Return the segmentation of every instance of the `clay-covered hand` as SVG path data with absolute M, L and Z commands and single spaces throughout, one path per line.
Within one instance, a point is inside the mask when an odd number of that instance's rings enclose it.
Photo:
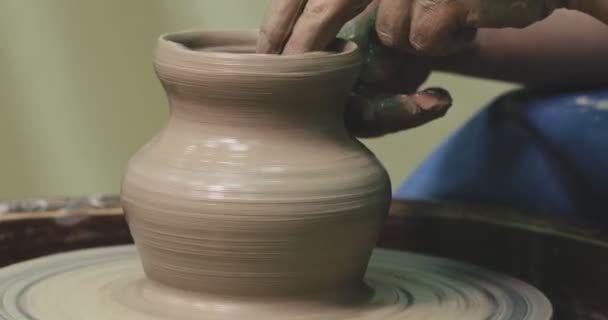
M 417 92 L 418 88 L 427 78 L 431 71 L 430 64 L 427 58 L 405 54 L 387 47 L 382 44 L 374 31 L 374 25 L 375 3 L 372 3 L 366 10 L 347 23 L 339 33 L 339 37 L 357 43 L 363 56 L 363 64 L 361 73 L 356 87 L 350 98 L 345 114 L 346 125 L 351 133 L 359 137 L 376 137 L 408 129 L 422 125 L 445 115 L 452 104 L 452 98 L 446 90 L 439 88 L 431 88 Z
M 598 0 L 376 0 L 377 18 L 375 25 L 379 37 L 385 46 L 430 54 L 446 54 L 465 46 L 474 38 L 475 28 L 525 27 L 550 15 L 555 9 L 563 7 L 581 7 L 583 3 L 590 3 Z M 262 30 L 257 52 L 292 54 L 325 49 L 345 23 L 361 12 L 373 1 L 367 0 L 273 0 Z
M 308 1 L 279 0 L 273 2 L 271 10 L 264 27 L 258 43 L 258 53 L 280 53 L 288 34 L 283 32 L 300 16 L 300 20 L 307 18 L 300 12 L 305 4 L 324 3 L 328 5 L 337 5 L 349 12 L 330 25 L 325 24 L 321 27 L 332 29 L 330 33 L 322 33 L 317 37 L 307 38 L 303 41 L 309 44 L 289 53 L 310 51 L 325 47 L 333 40 L 340 29 L 340 37 L 358 43 L 364 58 L 364 62 L 359 82 L 351 97 L 345 113 L 347 127 L 352 134 L 359 137 L 376 137 L 422 125 L 444 115 L 453 103 L 448 92 L 439 88 L 428 89 L 420 92 L 415 92 L 420 84 L 424 82 L 430 73 L 430 69 L 422 57 L 408 57 L 402 53 L 382 45 L 374 31 L 374 17 L 377 6 L 376 1 L 365 7 L 369 1 L 350 0 L 348 1 L 334 0 L 318 2 Z M 366 9 L 359 13 L 361 7 Z M 315 29 L 320 32 L 326 29 Z M 275 39 L 281 39 L 279 44 Z
M 360 83 L 347 110 L 347 123 L 351 131 L 358 136 L 377 136 L 413 127 L 442 116 L 451 104 L 451 98 L 444 89 L 433 89 L 411 94 L 428 77 L 429 69 L 421 55 L 444 55 L 453 53 L 471 44 L 478 27 L 524 27 L 544 18 L 558 8 L 567 6 L 571 3 L 597 1 L 595 0 L 365 0 L 273 0 L 260 34 L 257 51 L 261 53 L 293 54 L 326 49 L 341 29 L 343 37 L 358 43 L 366 56 L 366 63 Z M 407 57 L 403 51 L 415 55 Z M 387 48 L 396 50 L 391 52 Z

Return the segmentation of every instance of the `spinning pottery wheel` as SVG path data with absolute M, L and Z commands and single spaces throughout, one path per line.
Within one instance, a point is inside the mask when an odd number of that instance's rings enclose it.
M 292 56 L 254 55 L 256 32 L 230 31 L 170 33 L 160 38 L 154 66 L 170 100 L 171 112 L 167 126 L 131 159 L 122 184 L 121 203 L 135 246 L 114 246 L 52 255 L 8 266 L 0 272 L 0 317 L 7 319 L 131 319 L 136 320 L 161 319 L 444 319 L 549 320 L 552 316 L 551 303 L 538 289 L 515 278 L 469 264 L 431 256 L 375 248 L 390 207 L 390 181 L 380 162 L 346 131 L 343 119 L 345 101 L 357 77 L 361 59 L 354 43 L 335 43 L 335 51 Z M 81 216 L 63 210 L 64 217 L 45 214 L 63 225 L 79 225 Z M 84 232 L 68 240 L 75 242 L 93 235 Z M 116 211 L 97 213 L 102 218 L 110 218 Z M 24 225 L 25 233 L 32 233 L 32 225 Z M 7 215 L 6 221 L 18 219 Z
M 190 293 L 162 286 L 146 279 L 133 246 L 122 246 L 71 252 L 33 260 L 6 268 L 1 275 L 0 291 L 4 318 L 10 319 L 199 319 L 447 319 L 532 319 L 551 319 L 551 308 L 549 302 L 539 291 L 521 281 L 476 267 L 448 260 L 379 249 L 373 255 L 366 278 L 367 288 L 353 288 L 352 292 L 328 293 L 310 296 L 264 299 L 214 296 Z
M 605 293 L 608 288 L 608 237 L 598 229 L 564 222 L 530 218 L 509 210 L 426 203 L 408 203 L 394 202 L 379 243 L 382 248 L 426 254 L 448 256 L 454 259 L 471 262 L 488 269 L 495 269 L 533 284 L 549 297 L 555 308 L 554 320 L 595 320 L 608 318 Z M 122 254 L 126 261 L 134 258 L 133 248 L 123 246 L 132 242 L 116 197 L 95 198 L 90 199 L 25 201 L 10 203 L 5 206 L 7 213 L 0 215 L 0 236 L 3 240 L 0 249 L 0 267 L 43 256 L 88 248 L 101 248 L 101 251 L 80 251 L 90 256 L 98 252 L 114 252 L 108 261 Z M 73 292 L 73 283 L 62 288 L 56 287 L 50 298 L 62 300 L 52 314 L 68 310 L 79 302 L 67 299 L 81 291 Z M 6 293 L 7 284 L 19 281 L 2 277 L 3 301 L 14 301 L 15 290 Z M 7 313 L 17 308 L 5 306 L 1 307 L 0 319 L 15 319 Z M 449 261 L 447 265 L 458 266 L 463 264 Z M 31 280 L 44 274 L 29 275 Z M 94 319 L 94 314 L 87 314 L 86 319 Z M 68 261 L 72 252 L 62 258 Z M 500 275 L 498 279 L 510 279 Z M 401 270 L 412 270 L 411 266 Z M 405 257 L 413 257 L 409 252 Z M 30 318 L 21 316 L 16 319 Z
M 327 292 L 320 295 L 265 299 L 214 296 L 190 293 L 160 285 L 146 279 L 134 248 L 130 246 L 112 246 L 104 248 L 91 249 L 47 256 L 6 267 L 0 274 L 1 316 L 5 319 L 184 319 L 251 319 L 251 314 L 260 319 L 444 319 L 449 315 L 449 319 L 551 319 L 551 308 L 549 302 L 539 291 L 520 281 L 474 266 L 443 259 L 379 249 L 373 255 L 366 277 L 366 288 L 352 288 L 351 292 Z

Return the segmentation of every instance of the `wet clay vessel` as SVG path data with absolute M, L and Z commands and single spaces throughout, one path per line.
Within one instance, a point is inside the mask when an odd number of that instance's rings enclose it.
M 351 43 L 336 43 L 334 52 L 287 56 L 254 54 L 257 32 L 183 32 L 164 36 L 159 40 L 155 63 L 157 73 L 167 93 L 171 109 L 168 126 L 129 161 L 122 189 L 122 201 L 128 222 L 148 278 L 168 286 L 207 293 L 247 295 L 281 295 L 345 289 L 361 285 L 368 261 L 389 206 L 390 188 L 388 176 L 374 155 L 347 133 L 343 119 L 344 105 L 358 74 L 360 59 L 356 46 Z

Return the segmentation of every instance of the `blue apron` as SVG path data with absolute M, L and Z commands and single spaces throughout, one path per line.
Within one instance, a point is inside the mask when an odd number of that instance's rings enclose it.
M 406 181 L 397 191 L 395 198 L 408 199 L 441 200 L 506 206 L 540 214 L 584 219 L 608 224 L 608 90 L 591 90 L 556 94 L 539 92 L 519 91 L 508 94 L 497 99 L 444 142 Z

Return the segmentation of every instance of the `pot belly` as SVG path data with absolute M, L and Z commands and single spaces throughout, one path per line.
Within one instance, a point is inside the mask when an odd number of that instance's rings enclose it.
M 271 173 L 227 171 L 204 171 L 190 172 L 159 166 L 155 168 L 148 162 L 132 163 L 123 182 L 122 202 L 130 229 L 141 256 L 147 277 L 169 286 L 206 293 L 252 295 L 278 295 L 333 290 L 360 285 L 370 255 L 387 212 L 390 199 L 390 187 L 386 173 L 375 159 L 363 157 L 349 164 L 343 163 L 333 168 L 326 166 L 316 172 L 307 167 L 302 171 L 292 170 Z

